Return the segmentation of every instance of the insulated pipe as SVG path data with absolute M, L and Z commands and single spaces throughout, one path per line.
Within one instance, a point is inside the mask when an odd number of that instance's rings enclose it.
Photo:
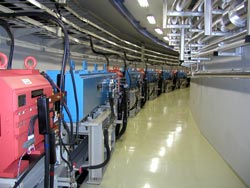
M 180 0 L 175 0 L 172 6 L 171 10 L 177 9 L 175 10 L 178 11 L 182 11 L 191 4 L 192 0 L 184 0 L 186 1 Z M 178 18 L 170 18 L 172 23 L 172 24 L 176 25 L 179 20 Z
M 247 22 L 247 35 L 250 35 L 250 0 L 248 0 L 248 2 L 247 6 L 248 4 L 247 8 L 248 12 L 247 10 L 247 19 L 248 17 Z
M 208 45 L 204 48 L 201 49 L 201 53 L 202 52 L 209 50 L 211 48 L 215 48 L 217 47 L 219 43 L 224 42 L 226 42 L 231 43 L 242 39 L 245 34 L 246 36 L 246 32 L 247 32 L 245 29 L 244 31 L 237 33 L 233 35 L 227 36 L 223 38 L 221 38 Z
M 229 77 L 240 78 L 238 77 L 243 78 L 249 78 L 250 76 L 250 72 L 199 72 L 195 73 L 194 71 L 193 76 L 202 77 Z
M 176 11 L 182 11 L 191 4 L 192 0 L 188 0 L 182 1 L 184 0 L 179 0 L 176 4 L 176 8 L 175 6 Z
M 180 59 L 179 59 L 182 63 L 184 60 L 184 55 L 185 41 L 185 29 L 183 28 L 181 28 L 181 34 L 180 49 Z
M 200 52 L 199 55 L 199 57 L 204 56 L 211 54 L 212 54 L 216 51 L 224 51 L 234 49 L 240 47 L 242 47 L 248 45 L 247 42 L 246 44 L 244 39 L 228 44 L 224 45 L 225 46 L 218 47 L 214 49 L 203 51 L 205 52 Z
M 12 63 L 14 48 L 14 37 L 12 32 L 10 28 L 10 25 L 4 20 L 0 19 L 0 23 L 2 26 L 6 31 L 10 39 L 10 48 L 8 61 L 7 65 L 7 69 L 11 69 L 12 67 Z
M 217 26 L 216 25 L 220 27 L 220 30 L 225 32 L 226 31 L 234 29 L 236 27 L 244 27 L 246 23 L 246 19 L 247 13 L 246 7 L 245 7 L 247 4 L 246 0 L 240 3 L 238 2 L 240 1 L 236 0 L 233 4 L 230 9 L 223 14 L 222 18 L 221 18 L 214 22 L 213 27 Z M 204 32 L 201 32 L 190 40 L 188 43 L 190 43 L 196 40 L 198 40 L 198 42 L 200 45 L 203 41 L 202 37 L 203 33 Z M 235 4 L 238 4 L 235 8 L 234 7 Z M 199 25 L 203 23 L 201 21 L 201 23 Z
M 229 4 L 232 0 L 222 0 L 217 2 L 216 0 L 216 2 L 221 9 L 225 9 Z
M 238 0 L 236 0 L 231 6 L 228 11 L 223 14 L 221 19 L 220 22 L 220 30 L 222 31 L 226 31 L 235 29 L 235 27 L 243 27 L 246 25 L 247 13 L 247 4 L 246 0 L 242 1 L 244 2 L 239 3 Z
M 196 12 L 194 11 L 198 10 L 198 12 L 202 12 L 203 11 L 203 7 L 204 3 L 203 0 L 199 0 L 194 6 L 192 10 L 192 12 Z

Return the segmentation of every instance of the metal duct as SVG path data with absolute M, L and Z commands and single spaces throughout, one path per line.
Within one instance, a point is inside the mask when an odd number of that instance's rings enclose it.
M 235 27 L 244 27 L 246 26 L 247 10 L 247 2 L 246 0 L 242 1 L 237 0 L 235 1 L 234 1 L 227 12 L 222 15 L 221 21 L 219 26 L 221 31 L 225 32 L 226 31 L 235 29 Z
M 229 5 L 229 3 L 233 0 L 220 0 L 218 3 L 218 7 L 222 9 L 226 9 Z
M 187 7 L 189 7 L 189 6 L 192 2 L 192 0 L 188 0 L 182 1 L 184 0 L 179 0 L 176 4 L 176 8 L 175 6 L 176 11 L 181 11 Z
M 185 29 L 183 28 L 181 28 L 181 33 L 180 48 L 180 61 L 184 61 L 184 56 L 185 42 Z
M 199 0 L 194 6 L 192 10 L 192 12 L 195 12 L 197 10 L 199 12 L 203 12 L 203 8 L 204 2 L 203 0 Z
M 180 23 L 180 21 L 181 21 L 179 17 L 173 17 L 171 18 L 171 22 L 174 26 L 175 25 L 178 23 Z

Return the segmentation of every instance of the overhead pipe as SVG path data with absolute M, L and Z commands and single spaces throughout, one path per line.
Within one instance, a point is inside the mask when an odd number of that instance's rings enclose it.
M 246 0 L 242 1 L 244 2 L 239 3 L 238 0 L 235 0 L 233 4 L 230 9 L 223 14 L 222 18 L 220 18 L 214 22 L 212 27 L 219 27 L 221 31 L 225 32 L 226 31 L 235 29 L 237 27 L 243 27 L 246 25 L 246 21 L 247 11 L 245 5 L 246 7 Z M 201 44 L 204 42 L 204 39 L 207 40 L 211 39 L 214 36 L 211 36 L 207 38 L 205 38 L 202 36 L 204 32 L 200 32 L 199 34 L 195 36 L 188 42 L 189 44 L 193 42 L 193 41 L 197 41 L 200 45 Z M 238 2 L 238 5 L 234 8 L 233 8 L 236 3 Z M 201 22 L 200 22 L 199 25 L 203 23 Z M 233 18 L 237 17 L 236 18 L 236 19 Z
M 240 72 L 233 71 L 229 72 L 194 72 L 191 74 L 195 77 L 223 77 L 238 78 L 249 78 L 250 76 L 250 72 Z
M 109 67 L 109 61 L 108 56 L 112 56 L 112 55 L 120 57 L 122 59 L 124 63 L 124 68 L 126 71 L 127 67 L 127 66 L 125 58 L 120 55 L 121 54 L 113 53 L 108 53 L 96 51 L 94 48 L 92 37 L 90 35 L 90 44 L 92 52 L 96 54 L 103 55 L 107 61 L 108 65 L 107 63 L 107 67 Z
M 248 10 L 247 13 L 247 19 L 248 17 L 247 22 L 247 35 L 250 36 L 250 0 L 248 0 L 247 9 Z
M 221 1 L 216 1 L 216 3 L 221 9 L 225 9 L 229 4 L 232 0 L 219 0 Z
M 180 60 L 179 58 L 180 62 L 182 62 L 184 61 L 184 56 L 185 42 L 185 29 L 183 28 L 181 28 L 181 33 L 180 48 Z
M 123 40 L 116 36 L 110 33 L 102 28 L 98 26 L 86 19 L 82 17 L 71 9 L 72 8 L 66 7 L 69 12 L 70 12 L 80 20 L 87 23 L 92 26 L 98 29 L 116 39 L 118 38 L 120 39 L 119 41 L 137 48 L 140 48 L 140 46 L 134 44 L 127 41 Z M 114 45 L 120 48 L 132 51 L 136 53 L 141 53 L 137 50 L 134 50 L 121 45 L 119 45 L 111 41 L 107 40 L 103 37 L 93 34 L 95 33 L 89 32 L 88 34 L 92 36 L 108 43 L 112 45 Z M 39 2 L 35 0 L 28 0 L 29 2 L 30 3 L 39 8 L 41 8 L 49 14 L 56 17 L 58 15 L 50 9 L 46 7 Z M 81 32 L 83 32 L 88 31 L 79 27 L 68 20 L 64 17 L 61 17 L 62 21 L 70 25 Z M 152 50 L 147 49 L 144 51 L 151 53 L 160 55 L 165 57 L 169 57 L 176 58 L 176 56 L 174 55 L 160 53 Z M 149 56 L 151 55 L 149 54 L 148 54 Z
M 182 11 L 192 3 L 192 0 L 188 0 L 182 1 L 184 0 L 180 0 L 178 1 L 177 1 L 175 9 L 177 10 L 175 11 Z
M 204 2 L 203 0 L 199 0 L 194 6 L 192 10 L 192 12 L 198 11 L 199 12 L 203 12 L 203 8 Z
M 197 7 L 199 9 L 197 10 L 202 12 L 204 9 L 204 2 L 205 1 L 201 0 L 199 1 L 198 1 L 192 10 L 192 11 L 196 11 Z M 194 28 L 203 29 L 204 27 L 204 21 L 203 17 L 199 17 L 201 18 L 194 24 Z M 213 9 L 216 9 L 217 7 L 218 1 L 220 0 L 215 0 L 212 5 Z M 228 0 L 222 0 L 225 1 L 230 1 Z M 197 32 L 200 32 L 198 29 Z M 203 2 L 200 2 L 201 1 Z
M 141 62 L 141 60 L 135 59 L 131 59 L 127 57 L 127 54 L 124 50 L 124 57 L 126 61 L 135 62 Z
M 244 31 L 237 33 L 236 34 L 224 37 L 217 40 L 212 43 L 209 43 L 211 44 L 205 46 L 205 47 L 201 49 L 201 53 L 202 52 L 209 50 L 210 48 L 214 48 L 218 47 L 218 44 L 221 43 L 227 42 L 228 43 L 233 43 L 233 42 L 241 40 L 246 33 L 247 32 L 245 29 Z
M 226 31 L 235 29 L 235 27 L 240 27 L 238 28 L 244 27 L 246 26 L 247 14 L 247 1 L 245 0 L 243 2 L 239 3 L 239 0 L 235 0 L 231 6 L 230 7 L 228 11 L 223 14 L 221 19 L 220 22 L 220 27 L 221 31 Z
M 6 31 L 10 39 L 10 48 L 8 61 L 7 65 L 7 69 L 11 69 L 12 67 L 12 62 L 14 50 L 14 37 L 12 32 L 10 28 L 10 25 L 4 20 L 0 19 L 0 23 L 1 25 Z
M 213 52 L 224 51 L 225 51 L 233 49 L 240 47 L 242 47 L 247 45 L 249 44 L 244 42 L 246 41 L 243 39 L 232 43 L 221 46 L 218 47 L 210 50 L 201 51 L 199 54 L 199 57 L 208 55 L 213 54 L 215 53 Z
M 175 10 L 180 12 L 182 11 L 191 4 L 192 0 L 184 0 L 186 1 L 180 0 L 175 0 L 173 4 L 172 5 L 171 10 L 172 12 L 175 8 Z M 180 21 L 179 17 L 171 17 L 170 19 L 172 24 L 175 25 L 179 23 L 180 25 Z

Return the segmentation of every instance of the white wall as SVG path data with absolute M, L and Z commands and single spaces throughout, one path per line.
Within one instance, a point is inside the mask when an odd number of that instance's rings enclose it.
M 202 133 L 208 140 L 211 144 L 244 182 L 250 187 L 250 79 L 215 78 L 194 78 L 191 83 L 190 104 L 193 115 Z

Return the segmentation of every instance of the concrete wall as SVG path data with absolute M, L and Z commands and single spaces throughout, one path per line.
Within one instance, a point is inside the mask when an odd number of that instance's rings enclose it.
M 217 78 L 194 78 L 191 83 L 190 104 L 193 115 L 202 133 L 212 145 L 243 181 L 250 187 L 250 79 Z

